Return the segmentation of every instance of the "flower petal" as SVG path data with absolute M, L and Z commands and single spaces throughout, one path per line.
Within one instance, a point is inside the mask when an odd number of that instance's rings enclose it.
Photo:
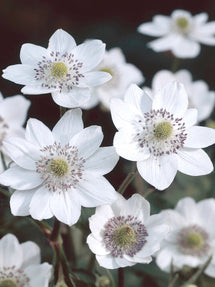
M 87 241 L 86 241 L 89 246 L 90 250 L 95 254 L 101 255 L 105 255 L 110 253 L 110 251 L 106 249 L 104 242 L 105 241 L 100 241 L 95 238 L 92 233 L 87 237 Z
M 197 109 L 187 109 L 184 115 L 183 120 L 183 121 L 185 124 L 186 129 L 194 125 L 195 123 L 196 125 L 198 114 L 198 113 Z
M 170 17 L 161 15 L 157 15 L 153 17 L 153 21 L 151 22 L 141 24 L 138 28 L 138 32 L 146 35 L 153 36 L 162 36 L 168 33 L 170 25 Z
M 120 267 L 113 256 L 110 254 L 108 255 L 96 255 L 96 260 L 98 261 L 99 265 L 105 268 L 110 269 L 116 269 Z
M 124 204 L 124 210 L 129 211 L 129 215 L 130 214 L 135 217 L 142 222 L 145 222 L 148 218 L 150 215 L 150 205 L 148 201 L 142 196 L 138 194 L 135 194 L 127 200 Z
M 20 190 L 16 190 L 12 195 L 10 199 L 10 203 L 11 213 L 15 216 L 26 216 L 30 214 L 29 210 L 29 206 L 32 198 L 36 190 L 37 189 L 31 189 L 33 190 L 28 190 L 24 191 Z
M 35 79 L 36 72 L 35 72 L 33 67 L 28 65 L 20 64 L 15 64 L 17 65 L 12 65 L 3 70 L 3 74 L 2 77 L 13 82 L 17 84 L 26 85 L 32 86 L 35 85 L 36 80 Z
M 75 46 L 76 48 L 76 43 L 74 39 L 70 34 L 65 31 L 61 29 L 57 29 L 59 30 L 56 30 L 49 40 L 49 42 L 47 50 L 51 52 L 59 52 L 60 54 L 69 53 Z
M 181 37 L 180 35 L 174 34 L 167 34 L 167 35 L 160 38 L 156 40 L 152 41 L 147 44 L 148 47 L 153 49 L 156 52 L 160 52 L 170 50 L 175 46 L 173 45 L 178 45 L 179 42 L 180 44 Z
M 177 172 L 177 161 L 174 155 L 167 155 L 169 156 L 164 156 L 156 158 L 152 156 L 146 160 L 137 162 L 137 168 L 140 174 L 143 178 L 144 179 L 152 185 L 159 190 L 163 190 L 167 188 L 172 182 Z
M 152 81 L 152 89 L 155 93 L 156 92 L 159 90 L 169 82 L 175 81 L 176 80 L 175 75 L 171 72 L 167 70 L 161 70 L 156 73 L 155 74 Z
M 31 241 L 28 241 L 21 244 L 21 246 L 23 255 L 23 259 L 22 268 L 23 269 L 30 265 L 35 265 L 40 264 L 40 250 L 39 246 L 35 243 Z
M 76 87 L 83 88 L 93 87 L 96 86 L 101 85 L 109 81 L 112 77 L 109 73 L 100 71 L 92 71 L 94 72 L 89 72 L 84 74 L 84 76 L 85 77 L 79 78 L 78 84 L 76 86 Z
M 179 58 L 194 58 L 198 56 L 200 52 L 200 44 L 190 39 L 186 38 L 182 38 L 178 44 L 173 47 L 172 46 L 172 51 L 175 56 Z
M 48 94 L 56 91 L 56 88 L 50 88 L 42 87 L 40 83 L 38 82 L 39 83 L 35 83 L 31 85 L 23 87 L 21 90 L 22 93 L 25 94 L 31 95 L 42 94 Z M 38 85 L 35 85 L 36 84 Z
M 186 174 L 190 175 L 195 176 L 205 175 L 211 173 L 213 170 L 213 165 L 210 159 L 206 153 L 201 149 L 194 149 L 184 148 L 183 150 L 179 150 L 178 153 L 178 170 L 183 173 Z
M 215 143 L 215 131 L 214 129 L 200 126 L 194 126 L 187 129 L 187 137 L 185 141 L 184 146 L 190 148 L 202 148 L 207 147 Z
M 186 219 L 185 220 L 189 222 L 189 224 L 198 224 L 201 220 L 201 219 L 198 212 L 197 205 L 193 198 L 187 197 L 185 197 L 178 201 L 177 206 L 176 204 L 175 211 L 176 211 L 182 216 Z
M 28 278 L 30 278 L 30 286 L 32 287 L 45 286 L 43 287 L 48 286 L 51 275 L 51 271 L 52 267 L 51 265 L 47 263 L 42 263 L 44 264 L 36 265 L 32 265 L 27 267 L 24 271 Z
M 22 45 L 20 53 L 20 57 L 22 64 L 32 66 L 32 71 L 34 67 L 40 68 L 39 67 L 39 62 L 43 60 L 43 57 L 46 57 L 48 60 L 50 57 L 48 51 L 44 48 L 40 46 L 32 44 L 27 43 Z

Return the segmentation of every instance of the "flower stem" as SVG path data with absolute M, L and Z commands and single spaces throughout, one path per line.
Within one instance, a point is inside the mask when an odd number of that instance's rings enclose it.
M 4 154 L 1 152 L 1 158 L 4 170 L 7 170 L 7 166 L 5 160 Z
M 124 269 L 123 268 L 119 268 L 118 271 L 118 287 L 124 287 Z
M 133 172 L 130 172 L 126 177 L 120 186 L 118 190 L 119 193 L 122 194 L 123 194 L 128 186 L 132 181 L 135 177 L 137 173 L 137 171 Z
M 179 58 L 176 57 L 175 56 L 172 64 L 171 70 L 174 74 L 176 72 L 179 66 Z
M 54 225 L 50 238 L 50 240 L 55 242 L 55 240 L 56 242 L 58 238 L 60 233 L 60 223 L 55 217 Z

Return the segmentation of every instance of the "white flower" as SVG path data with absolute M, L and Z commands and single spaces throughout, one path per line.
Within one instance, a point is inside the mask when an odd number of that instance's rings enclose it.
M 137 263 L 150 263 L 152 259 L 151 257 L 160 247 L 160 243 L 168 232 L 169 228 L 166 221 L 166 216 L 154 215 L 150 216 L 150 206 L 148 201 L 138 194 L 133 195 L 130 199 L 126 200 L 119 193 L 118 200 L 111 205 L 105 205 L 96 208 L 96 213 L 89 218 L 89 224 L 92 233 L 87 237 L 87 242 L 92 252 L 96 254 L 96 258 L 99 264 L 104 267 L 110 269 L 135 265 Z
M 206 262 L 212 254 L 213 256 L 212 261 L 204 272 L 211 277 L 215 277 L 215 231 L 214 227 L 215 207 L 215 199 L 205 199 L 197 203 L 191 198 L 187 197 L 180 200 L 174 210 L 167 209 L 161 212 L 160 214 L 169 216 L 170 231 L 166 238 L 162 241 L 160 250 L 156 255 L 156 262 L 159 267 L 166 272 L 170 272 L 171 260 L 173 263 L 174 270 L 180 270 L 185 265 L 195 268 L 200 266 Z
M 4 155 L 6 163 L 7 164 L 11 161 L 8 156 L 8 155 L 4 147 L 4 143 L 3 140 L 4 140 L 11 136 L 18 136 L 23 137 L 24 135 L 24 128 L 22 127 L 26 119 L 28 109 L 30 105 L 30 101 L 25 99 L 22 95 L 17 95 L 9 97 L 8 97 L 4 99 L 1 93 L 0 94 L 0 150 Z M 0 158 L 0 173 L 4 171 L 4 168 L 3 163 L 1 157 Z
M 105 44 L 98 40 L 92 40 L 77 46 L 73 37 L 61 29 L 59 29 L 50 38 L 48 47 L 47 49 L 33 44 L 23 44 L 20 53 L 21 64 L 9 66 L 4 70 L 3 77 L 18 84 L 25 85 L 25 86 L 21 91 L 25 94 L 39 94 L 52 93 L 53 100 L 60 106 L 71 108 L 78 107 L 86 101 L 87 101 L 90 96 L 90 87 L 96 86 L 104 83 L 111 78 L 110 74 L 91 70 L 102 61 L 105 51 Z
M 59 220 L 69 225 L 76 223 L 80 216 L 81 206 L 89 207 L 93 207 L 104 204 L 111 203 L 116 199 L 117 195 L 113 187 L 103 176 L 112 170 L 118 160 L 118 156 L 113 147 L 99 147 L 103 139 L 103 134 L 100 126 L 93 126 L 83 129 L 83 125 L 80 109 L 73 109 L 64 114 L 64 115 L 55 126 L 51 132 L 43 123 L 38 120 L 34 119 L 29 120 L 26 127 L 25 139 L 12 137 L 5 142 L 5 146 L 10 156 L 16 164 L 0 175 L 0 180 L 1 184 L 12 187 L 15 191 L 12 196 L 10 201 L 11 211 L 13 215 L 25 216 L 30 214 L 34 218 L 38 220 L 51 218 L 54 215 Z
M 197 117 L 197 109 L 187 109 L 188 103 L 188 97 L 183 85 L 176 82 L 171 82 L 166 85 L 155 94 L 153 101 L 148 95 L 135 85 L 131 85 L 125 95 L 124 101 L 117 99 L 113 99 L 111 103 L 111 112 L 113 121 L 116 127 L 119 131 L 115 134 L 114 141 L 114 145 L 118 154 L 124 158 L 137 162 L 137 168 L 140 174 L 145 180 L 158 189 L 162 190 L 168 187 L 172 182 L 178 170 L 183 173 L 190 175 L 197 176 L 207 174 L 213 170 L 213 166 L 211 161 L 207 154 L 201 148 L 215 143 L 215 130 L 206 127 L 192 126 L 196 123 Z
M 144 90 L 149 93 L 153 98 L 153 94 L 163 87 L 167 83 L 172 81 L 176 81 L 181 82 L 184 86 L 188 95 L 189 105 L 188 103 L 189 108 L 196 108 L 198 111 L 198 122 L 203 121 L 209 117 L 214 108 L 215 100 L 215 91 L 209 91 L 208 85 L 202 80 L 192 81 L 192 74 L 187 70 L 180 70 L 175 73 L 167 70 L 159 70 L 154 76 L 152 80 L 152 89 L 146 88 L 144 86 Z
M 126 89 L 131 83 L 140 84 L 145 80 L 140 70 L 132 64 L 127 63 L 122 51 L 120 48 L 113 48 L 106 52 L 103 60 L 94 70 L 98 71 L 108 72 L 112 77 L 108 82 L 102 85 L 92 88 L 91 98 L 82 108 L 92 108 L 100 102 L 105 108 L 109 110 L 110 106 L 110 102 L 111 98 L 122 98 L 124 95 Z
M 159 52 L 171 50 L 174 55 L 179 58 L 192 58 L 198 56 L 200 52 L 200 43 L 208 45 L 215 45 L 215 21 L 207 23 L 208 17 L 207 13 L 202 13 L 192 16 L 190 12 L 183 10 L 174 10 L 170 16 L 158 15 L 154 16 L 152 22 L 144 23 L 138 27 L 138 31 L 143 34 L 156 37 L 161 37 L 160 39 L 152 41 L 147 45 L 155 51 Z
M 6 234 L 0 241 L 0 286 L 3 287 L 48 287 L 51 274 L 51 265 L 47 263 L 40 264 L 40 250 L 38 246 L 34 242 L 30 241 L 25 242 L 20 244 L 15 236 L 11 234 Z

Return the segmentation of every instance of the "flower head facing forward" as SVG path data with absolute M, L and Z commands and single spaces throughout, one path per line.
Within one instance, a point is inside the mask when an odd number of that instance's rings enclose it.
M 135 85 L 131 85 L 127 91 L 124 100 L 117 99 L 113 99 L 111 103 L 111 112 L 113 121 L 118 131 L 115 135 L 114 140 L 114 145 L 118 154 L 128 160 L 137 161 L 137 168 L 141 176 L 152 185 L 161 190 L 167 188 L 173 180 L 178 170 L 189 175 L 203 175 L 211 172 L 213 168 L 212 164 L 208 156 L 201 148 L 211 145 L 215 142 L 215 131 L 212 129 L 192 126 L 197 122 L 197 111 L 194 109 L 187 109 L 188 103 L 188 98 L 183 85 L 176 82 L 171 82 L 158 91 L 154 96 L 153 100 L 144 92 Z
M 167 70 L 159 70 L 154 76 L 152 80 L 152 88 L 144 87 L 145 91 L 150 94 L 151 97 L 165 85 L 169 82 L 174 81 L 178 81 L 185 85 L 184 86 L 188 95 L 188 108 L 196 108 L 198 111 L 198 122 L 202 121 L 208 118 L 212 112 L 214 108 L 215 100 L 215 92 L 209 90 L 207 83 L 202 80 L 192 81 L 192 74 L 187 70 L 180 70 L 175 73 L 173 73 Z
M 15 189 L 10 202 L 11 210 L 14 215 L 26 215 L 30 214 L 33 218 L 40 220 L 49 218 L 56 216 L 61 221 L 69 225 L 76 223 L 80 216 L 81 206 L 92 207 L 113 202 L 116 198 L 116 192 L 109 182 L 102 176 L 111 171 L 119 159 L 113 147 L 99 147 L 103 138 L 103 134 L 100 127 L 96 126 L 92 126 L 84 129 L 80 109 L 75 109 L 67 112 L 55 126 L 52 132 L 41 122 L 34 119 L 30 119 L 27 124 L 26 129 L 25 139 L 11 138 L 5 142 L 7 150 L 9 154 L 16 164 L 0 175 L 0 182 L 4 185 L 8 185 Z
M 131 266 L 137 263 L 148 263 L 152 260 L 150 256 L 159 249 L 160 241 L 168 234 L 168 226 L 166 222 L 166 217 L 154 215 L 150 216 L 150 207 L 148 202 L 141 196 L 137 194 L 133 195 L 130 199 L 126 200 L 119 193 L 118 200 L 111 205 L 107 205 L 96 208 L 96 213 L 89 219 L 91 232 L 87 239 L 90 250 L 96 254 L 96 258 L 100 265 L 106 268 L 113 269 L 127 266 Z
M 109 73 L 93 71 L 93 68 L 99 64 L 103 58 L 105 50 L 105 44 L 98 40 L 93 40 L 77 46 L 73 37 L 61 29 L 59 29 L 50 37 L 48 48 L 46 49 L 42 47 L 31 44 L 24 44 L 21 49 L 20 56 L 22 64 L 9 66 L 3 72 L 3 77 L 14 82 L 25 86 L 22 90 L 23 93 L 28 94 L 37 94 L 52 93 L 53 100 L 60 106 L 71 108 L 78 107 L 89 99 L 90 95 L 90 88 L 107 82 L 111 77 Z
M 6 234 L 0 241 L 0 251 L 1 255 L 0 272 L 0 287 L 38 287 L 38 283 L 42 287 L 48 287 L 51 274 L 51 266 L 47 263 L 40 264 L 40 249 L 35 243 L 30 241 L 20 244 L 15 236 L 11 234 Z
M 160 39 L 153 41 L 149 43 L 149 47 L 158 52 L 164 51 L 171 50 L 174 55 L 179 58 L 192 58 L 198 56 L 200 52 L 200 43 L 208 45 L 215 45 L 215 39 L 214 35 L 215 31 L 215 21 L 209 22 L 211 23 L 206 23 L 208 16 L 206 13 L 202 13 L 192 16 L 188 11 L 177 9 L 179 10 L 174 10 L 170 16 L 158 15 L 154 16 L 152 22 L 144 23 L 139 26 L 138 29 L 139 32 L 150 36 L 161 37 Z
M 167 209 L 160 213 L 169 217 L 170 231 L 167 237 L 161 242 L 161 248 L 156 255 L 156 262 L 161 269 L 167 272 L 169 272 L 171 268 L 171 262 L 172 260 L 174 271 L 182 269 L 184 265 L 194 268 L 198 267 L 204 264 L 212 254 L 212 260 L 207 268 L 206 267 L 205 273 L 211 277 L 215 277 L 215 250 L 214 235 L 213 220 L 215 213 L 215 199 L 205 199 L 197 203 L 191 198 L 187 197 L 180 200 L 174 210 Z

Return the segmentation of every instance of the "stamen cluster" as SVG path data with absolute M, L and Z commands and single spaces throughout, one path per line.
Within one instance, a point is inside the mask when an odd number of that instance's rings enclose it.
M 26 275 L 23 270 L 19 269 L 15 269 L 15 266 L 11 266 L 13 267 L 3 267 L 1 271 L 0 269 L 0 287 L 30 287 L 30 280 Z

